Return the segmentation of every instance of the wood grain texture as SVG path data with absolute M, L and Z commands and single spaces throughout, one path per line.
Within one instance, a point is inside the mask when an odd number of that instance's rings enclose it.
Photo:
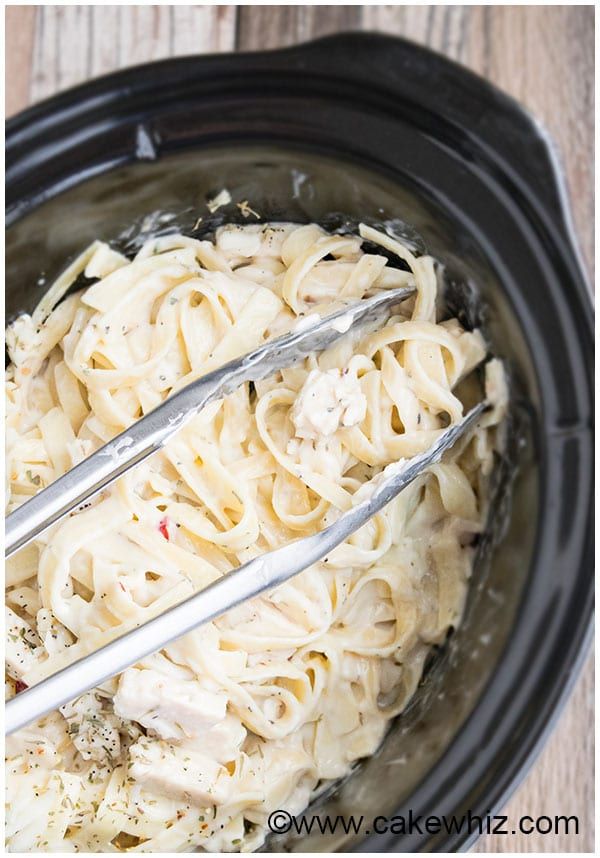
M 7 117 L 26 106 L 30 103 L 30 81 L 32 69 L 32 57 L 36 11 L 34 7 L 14 6 L 6 9 L 6 70 L 12 70 L 12 74 L 6 76 L 5 85 L 5 108 Z
M 32 69 L 28 99 L 34 102 L 92 77 L 131 65 L 176 55 L 233 50 L 235 42 L 236 8 L 229 6 L 88 6 L 74 5 L 70 6 L 36 6 L 33 24 L 33 42 Z
M 576 227 L 588 269 L 592 272 L 594 240 L 593 152 L 594 8 L 586 6 L 256 6 L 12 6 L 6 12 L 7 115 L 12 114 L 31 103 L 90 77 L 133 64 L 173 55 L 222 51 L 273 48 L 344 30 L 366 29 L 401 35 L 434 48 L 490 79 L 529 108 L 552 134 L 565 168 Z M 531 816 L 578 815 L 579 834 L 486 836 L 480 839 L 474 852 L 592 852 L 594 844 L 593 664 L 590 658 L 549 742 L 526 779 L 504 809 L 511 823 L 526 814 Z

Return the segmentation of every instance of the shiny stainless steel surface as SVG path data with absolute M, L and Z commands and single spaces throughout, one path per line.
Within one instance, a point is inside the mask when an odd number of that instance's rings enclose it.
M 73 663 L 10 700 L 6 705 L 5 733 L 11 733 L 96 686 L 174 640 L 247 600 L 283 583 L 312 564 L 322 559 L 379 511 L 428 467 L 440 460 L 444 453 L 475 424 L 488 405 L 485 401 L 476 406 L 457 424 L 444 431 L 430 449 L 409 460 L 406 465 L 376 478 L 371 496 L 354 506 L 330 526 L 319 532 L 262 555 L 223 576 L 203 590 L 139 627 L 135 628 L 91 654 Z
M 245 382 L 259 380 L 304 358 L 309 353 L 325 349 L 341 336 L 381 324 L 390 314 L 392 308 L 415 292 L 411 286 L 382 293 L 365 300 L 355 302 L 305 328 L 280 337 L 206 375 L 182 389 L 9 515 L 5 523 L 5 557 L 9 556 L 27 544 L 67 514 L 104 489 L 130 469 L 157 451 L 183 426 L 208 403 L 233 391 Z

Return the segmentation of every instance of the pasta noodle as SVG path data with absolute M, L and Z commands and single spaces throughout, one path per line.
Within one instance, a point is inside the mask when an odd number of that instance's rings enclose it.
M 481 333 L 465 331 L 455 319 L 436 320 L 436 265 L 382 232 L 361 225 L 360 235 L 330 235 L 318 226 L 283 224 L 220 227 L 211 242 L 172 234 L 146 242 L 133 261 L 95 241 L 55 284 L 31 316 L 21 315 L 8 329 L 7 428 L 8 512 L 14 509 L 185 384 L 286 330 L 380 290 L 413 284 L 417 291 L 385 326 L 361 339 L 349 334 L 326 351 L 207 406 L 159 452 L 9 560 L 7 572 L 7 689 L 12 696 L 261 553 L 322 528 L 368 492 L 368 482 L 390 464 L 422 451 L 481 394 L 474 369 L 487 354 Z M 285 584 L 205 625 L 7 740 L 8 842 L 9 851 L 252 851 L 264 843 L 268 814 L 277 807 L 300 813 L 320 783 L 345 775 L 352 764 L 377 749 L 391 718 L 401 712 L 417 686 L 428 651 L 459 623 L 473 558 L 472 540 L 485 523 L 487 487 L 508 398 L 501 363 L 488 364 L 488 394 L 495 404 L 473 433 L 328 557 Z M 94 281 L 86 289 L 67 296 L 69 288 L 81 273 Z

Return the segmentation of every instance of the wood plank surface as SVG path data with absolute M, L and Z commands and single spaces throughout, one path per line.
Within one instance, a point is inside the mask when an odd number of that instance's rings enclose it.
M 434 48 L 490 79 L 533 111 L 555 140 L 567 177 L 576 228 L 588 271 L 593 272 L 594 227 L 593 162 L 594 59 L 594 9 L 590 6 L 319 6 L 149 5 L 55 6 L 13 6 L 6 8 L 6 110 L 8 116 L 42 98 L 94 76 L 137 63 L 169 56 L 211 52 L 273 48 L 340 31 L 355 29 L 375 30 L 401 35 Z M 590 656 L 555 730 L 528 776 L 504 809 L 512 822 L 521 816 L 578 815 L 579 833 L 552 835 L 493 835 L 480 838 L 474 852 L 592 852 L 594 847 L 594 672 Z

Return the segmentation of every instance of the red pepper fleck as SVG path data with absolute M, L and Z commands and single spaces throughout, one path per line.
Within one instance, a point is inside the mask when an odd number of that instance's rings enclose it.
M 164 538 L 168 541 L 169 540 L 168 523 L 168 518 L 164 517 L 159 524 L 159 529 Z
M 22 681 L 23 680 L 18 679 L 16 680 L 15 681 L 15 689 L 16 693 L 22 692 L 28 688 L 27 684 Z
M 119 585 L 123 592 L 127 592 L 125 587 L 122 582 L 119 582 Z

